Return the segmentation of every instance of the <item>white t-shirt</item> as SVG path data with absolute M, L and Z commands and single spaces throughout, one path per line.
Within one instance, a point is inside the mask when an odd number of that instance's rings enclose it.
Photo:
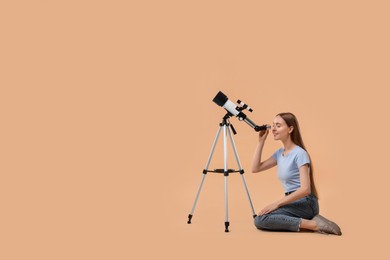
M 299 168 L 307 163 L 310 167 L 310 160 L 308 154 L 304 149 L 297 145 L 287 154 L 288 155 L 283 156 L 284 148 L 277 150 L 272 156 L 277 162 L 277 175 L 282 184 L 285 191 L 286 192 L 294 191 L 301 187 L 300 180 Z

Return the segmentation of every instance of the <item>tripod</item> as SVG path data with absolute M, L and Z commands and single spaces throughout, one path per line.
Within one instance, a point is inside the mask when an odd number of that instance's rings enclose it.
M 221 123 L 219 125 L 215 140 L 212 147 L 205 169 L 203 171 L 203 175 L 200 186 L 197 193 L 192 209 L 188 217 L 187 223 L 191 225 L 191 220 L 202 188 L 207 172 L 223 173 L 224 177 L 225 205 L 225 232 L 229 232 L 229 226 L 230 224 L 228 218 L 228 177 L 230 173 L 239 172 L 243 182 L 253 214 L 253 219 L 257 216 L 255 213 L 245 179 L 243 175 L 244 171 L 241 166 L 241 165 L 235 145 L 229 126 L 231 127 L 234 134 L 237 134 L 233 126 L 229 121 L 230 113 L 227 113 L 223 118 Z M 216 144 L 220 135 L 222 129 L 223 129 L 224 153 L 224 168 L 222 169 L 208 170 L 213 155 Z M 229 134 L 230 139 L 234 152 L 239 169 L 239 170 L 228 169 L 227 162 L 227 134 Z

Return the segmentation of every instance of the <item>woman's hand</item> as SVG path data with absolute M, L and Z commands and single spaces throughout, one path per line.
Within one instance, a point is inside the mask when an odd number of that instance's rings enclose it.
M 279 208 L 278 204 L 275 202 L 263 208 L 258 214 L 258 215 L 262 215 L 267 214 L 277 209 L 278 208 Z
M 268 135 L 269 131 L 268 129 L 266 130 L 261 130 L 259 133 L 259 142 L 264 142 L 266 139 Z

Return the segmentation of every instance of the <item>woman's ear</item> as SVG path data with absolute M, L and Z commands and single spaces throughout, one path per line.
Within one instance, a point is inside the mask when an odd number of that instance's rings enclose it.
M 289 128 L 289 134 L 291 134 L 293 132 L 294 128 L 295 127 L 291 126 Z

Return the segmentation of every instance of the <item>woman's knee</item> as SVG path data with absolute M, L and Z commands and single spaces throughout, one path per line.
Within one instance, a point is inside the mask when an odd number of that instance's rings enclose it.
M 266 227 L 266 220 L 268 216 L 266 215 L 258 215 L 260 216 L 256 216 L 254 220 L 254 225 L 259 229 L 265 229 Z

